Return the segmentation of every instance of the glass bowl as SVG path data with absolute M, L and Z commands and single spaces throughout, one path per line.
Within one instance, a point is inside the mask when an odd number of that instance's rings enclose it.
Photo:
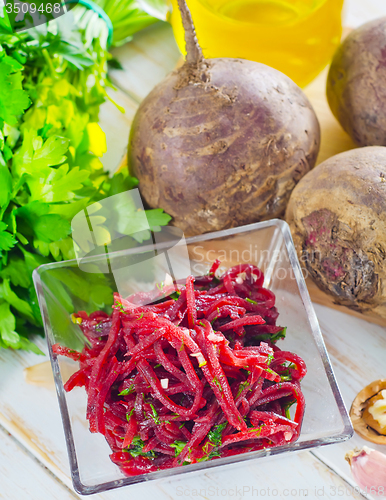
M 110 311 L 113 291 L 122 291 L 122 276 L 129 290 L 141 288 L 143 284 L 136 269 L 154 255 L 155 246 L 146 245 L 110 253 L 108 257 L 108 269 L 104 269 L 107 255 L 86 257 L 79 262 L 75 260 L 43 265 L 34 271 L 34 280 L 43 317 L 67 446 L 74 489 L 81 494 L 91 494 L 122 486 L 227 464 L 308 449 L 349 439 L 354 432 L 336 382 L 314 310 L 305 284 L 288 225 L 279 219 L 264 222 L 189 238 L 171 248 L 158 235 L 157 256 L 165 249 L 173 256 L 173 264 L 177 269 L 186 255 L 192 274 L 197 276 L 206 273 L 214 260 L 219 257 L 223 269 L 242 263 L 253 263 L 265 272 L 264 286 L 275 292 L 280 325 L 287 326 L 287 336 L 277 344 L 281 349 L 295 352 L 305 360 L 309 372 L 301 383 L 307 406 L 299 440 L 287 445 L 131 477 L 125 476 L 109 459 L 110 449 L 103 435 L 90 433 L 86 419 L 86 393 L 84 388 L 76 388 L 70 393 L 65 393 L 63 384 L 77 368 L 76 364 L 53 354 L 52 345 L 58 343 L 73 349 L 82 349 L 85 339 L 79 327 L 72 320 L 71 314 L 83 309 L 89 313 L 100 308 Z M 177 272 L 187 272 L 183 266 Z

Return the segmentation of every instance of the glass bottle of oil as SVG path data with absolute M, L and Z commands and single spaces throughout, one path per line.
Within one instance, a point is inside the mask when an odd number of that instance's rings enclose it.
M 258 61 L 273 67 L 285 73 L 299 85 L 303 87 L 311 81 L 328 63 L 340 41 L 341 33 L 341 15 L 343 0 L 187 0 L 195 24 L 197 36 L 205 57 L 222 57 L 243 58 Z M 170 18 L 177 43 L 181 51 L 185 52 L 184 36 L 181 19 L 176 0 L 172 0 L 173 9 Z

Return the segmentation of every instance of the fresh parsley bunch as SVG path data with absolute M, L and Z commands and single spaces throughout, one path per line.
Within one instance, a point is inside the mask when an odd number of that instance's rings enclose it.
M 70 222 L 73 216 L 88 205 L 103 198 L 136 187 L 137 180 L 121 173 L 109 178 L 99 159 L 106 150 L 105 136 L 98 123 L 99 106 L 107 99 L 106 89 L 109 85 L 107 74 L 107 63 L 111 57 L 107 50 L 108 27 L 96 14 L 78 6 L 72 11 L 75 18 L 68 14 L 51 23 L 18 34 L 0 33 L 0 348 L 24 349 L 39 353 L 39 349 L 29 340 L 33 333 L 42 333 L 42 321 L 32 280 L 32 272 L 37 266 L 51 261 L 74 258 Z M 151 219 L 154 226 L 166 225 L 171 218 L 159 210 L 153 210 Z M 95 297 L 95 303 L 103 304 L 103 297 Z

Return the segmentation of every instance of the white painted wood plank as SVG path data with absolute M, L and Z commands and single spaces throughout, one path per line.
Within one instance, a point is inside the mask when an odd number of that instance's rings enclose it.
M 379 17 L 386 15 L 386 5 L 385 0 L 345 0 L 343 14 L 343 22 L 344 26 L 349 26 L 355 28 L 366 22 L 370 21 Z
M 276 487 L 282 496 L 286 495 L 285 490 L 307 491 L 308 498 L 317 498 L 318 490 L 324 490 L 326 498 L 333 498 L 334 487 L 346 488 L 344 481 L 322 464 L 308 452 L 302 452 L 288 457 L 257 460 L 253 462 L 224 467 L 203 472 L 194 473 L 172 479 L 165 479 L 149 483 L 136 485 L 93 496 L 93 498 L 109 500 L 124 500 L 129 492 L 133 498 L 153 499 L 156 495 L 160 500 L 179 497 L 182 490 L 184 496 L 188 492 L 193 499 L 198 487 L 210 493 L 217 487 L 230 491 L 244 489 L 244 497 L 248 498 L 249 492 L 248 488 L 257 487 L 261 490 Z M 54 387 L 40 387 L 28 385 L 24 379 L 22 368 L 42 362 L 42 358 L 34 355 L 20 352 L 0 351 L 0 378 L 3 382 L 0 386 L 0 399 L 2 403 L 0 415 L 0 422 L 31 452 L 65 484 L 71 487 L 66 449 Z M 324 314 L 329 328 L 333 329 L 333 322 L 330 322 L 330 310 Z M 40 340 L 39 345 L 44 348 L 44 341 Z M 361 498 L 357 495 L 352 498 Z
M 295 500 L 303 498 L 312 499 L 320 498 L 331 499 L 335 498 L 334 491 L 345 490 L 347 486 L 342 479 L 307 452 L 301 452 L 285 458 L 271 458 L 208 470 L 208 472 L 192 473 L 171 479 L 165 479 L 152 483 L 136 485 L 125 488 L 120 492 L 106 492 L 99 496 L 105 500 L 119 500 L 130 494 L 132 498 L 141 498 L 141 500 L 176 500 L 181 497 L 185 500 L 192 499 L 231 498 L 244 499 L 265 497 L 282 499 L 289 498 Z M 352 499 L 363 499 L 363 496 L 353 491 Z
M 142 100 L 153 88 L 158 83 L 171 71 L 174 69 L 181 56 L 174 39 L 171 26 L 167 23 L 160 22 L 142 31 L 135 35 L 133 41 L 127 45 L 113 50 L 113 54 L 120 62 L 125 70 L 113 70 L 110 74 L 112 80 L 121 90 L 125 92 L 139 104 Z
M 320 305 L 315 305 L 322 331 L 341 392 L 347 408 L 350 409 L 352 402 L 360 390 L 370 383 L 386 376 L 386 328 L 381 327 Z M 360 448 L 365 445 L 377 449 L 382 452 L 386 452 L 385 446 L 376 445 L 365 440 L 355 434 L 350 441 L 336 445 L 329 446 L 315 451 L 315 455 L 329 465 L 348 481 L 355 485 L 348 464 L 344 459 L 346 452 L 355 448 Z
M 33 457 L 18 444 L 13 437 L 8 434 L 4 429 L 0 427 L 0 497 L 9 500 L 72 500 L 79 499 L 79 496 L 72 492 L 64 486 Z
M 48 358 L 20 351 L 4 350 L 0 349 L 0 424 L 19 441 L 53 473 L 65 484 L 71 488 L 71 482 L 69 478 L 69 467 L 60 415 L 54 387 L 49 388 L 32 386 L 26 383 L 23 373 L 24 368 L 41 362 Z M 42 350 L 47 351 L 44 339 L 37 339 L 36 342 Z
M 106 133 L 107 151 L 102 158 L 102 162 L 104 166 L 108 171 L 113 172 L 119 168 L 126 153 L 130 129 L 132 121 L 138 106 L 138 104 L 131 99 L 124 93 L 120 90 L 108 89 L 108 94 L 114 102 L 124 109 L 124 113 L 114 104 L 110 101 L 106 101 L 101 107 L 99 116 L 101 129 Z
M 308 452 L 302 452 L 286 458 L 273 458 L 212 469 L 207 472 L 191 473 L 183 476 L 135 485 L 97 495 L 95 498 L 106 500 L 124 500 L 130 494 L 132 498 L 140 498 L 144 500 L 167 500 L 181 497 L 185 499 L 196 498 L 233 498 L 252 498 L 266 496 L 273 496 L 279 498 L 333 498 L 337 496 L 336 491 L 352 491 L 351 499 L 364 499 L 361 495 L 352 488 L 333 471 L 317 460 Z

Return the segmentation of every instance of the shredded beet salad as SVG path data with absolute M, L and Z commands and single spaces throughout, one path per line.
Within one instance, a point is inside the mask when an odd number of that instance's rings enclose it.
M 299 383 L 307 372 L 304 361 L 294 353 L 280 350 L 276 343 L 285 336 L 285 328 L 276 325 L 278 314 L 273 293 L 263 287 L 264 275 L 258 268 L 247 263 L 228 269 L 219 279 L 214 276 L 221 263 L 216 260 L 207 275 L 199 277 L 188 276 L 185 285 L 164 287 L 165 300 L 139 307 L 136 295 L 124 299 L 115 293 L 112 315 L 97 310 L 89 316 L 82 310 L 73 316 L 90 343 L 80 353 L 55 344 L 53 351 L 79 361 L 80 369 L 64 384 L 67 392 L 76 386 L 85 387 L 88 396 L 87 415 L 91 432 L 103 433 L 112 451 L 111 459 L 127 475 L 131 476 L 290 443 L 299 437 L 305 404 Z M 292 420 L 288 408 L 296 403 L 295 415 Z

